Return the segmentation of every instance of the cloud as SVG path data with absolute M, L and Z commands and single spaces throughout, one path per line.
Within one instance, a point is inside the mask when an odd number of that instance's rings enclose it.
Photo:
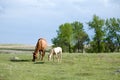
M 58 0 L 60 1 L 54 0 L 1 0 L 0 3 L 1 3 L 3 4 L 1 5 L 6 7 L 1 9 L 1 7 L 0 6 L 0 11 L 4 11 L 5 13 L 4 17 L 13 18 L 30 18 L 30 17 L 35 19 L 36 18 L 41 18 L 45 20 L 48 19 L 52 18 L 52 17 L 60 19 L 65 18 L 63 19 L 68 18 L 73 19 L 78 17 L 79 18 L 84 18 L 84 19 L 89 17 L 91 16 L 92 18 L 93 14 L 99 15 L 97 16 L 107 17 L 120 16 L 118 15 L 120 12 L 119 13 L 120 4 L 119 6 L 120 1 L 119 0 L 115 1 L 117 0 L 96 0 L 98 1 L 94 0 Z
M 46 10 L 51 11 L 59 11 L 63 12 L 63 11 L 65 12 L 75 10 L 85 9 L 89 8 L 93 8 L 97 7 L 97 8 L 101 7 L 104 8 L 105 6 L 111 4 L 109 3 L 114 1 L 112 0 L 96 0 L 98 1 L 94 0 L 89 0 L 91 1 L 87 0 L 62 0 L 58 1 L 54 0 L 2 0 L 2 1 L 5 6 L 9 6 L 6 8 L 14 8 L 18 9 L 22 8 L 24 11 L 25 7 L 26 9 L 31 8 L 32 10 L 36 8 L 42 11 L 48 11 Z M 114 2 L 115 4 L 115 1 Z
M 25 35 L 23 36 L 21 35 L 21 37 L 26 37 L 24 39 L 28 38 L 28 36 L 30 40 L 29 34 L 34 37 L 37 33 L 37 36 L 47 36 L 49 40 L 56 34 L 56 29 L 58 29 L 59 25 L 64 23 L 67 22 L 79 21 L 85 24 L 87 22 L 93 18 L 91 17 L 95 14 L 103 18 L 118 17 L 116 18 L 120 17 L 120 1 L 118 0 L 0 0 L 0 20 L 1 34 L 3 34 L 5 33 L 1 33 L 7 31 L 6 35 L 8 36 L 12 35 L 18 35 L 25 33 L 27 34 L 27 37 Z M 52 35 L 48 35 L 50 34 L 47 32 L 51 32 Z M 25 30 L 30 29 L 27 31 Z M 11 29 L 8 28 L 11 27 Z M 46 29 L 47 27 L 47 31 Z M 19 32 L 18 30 L 19 28 Z M 1 38 L 1 35 L 0 36 Z M 17 36 L 16 37 L 17 39 Z

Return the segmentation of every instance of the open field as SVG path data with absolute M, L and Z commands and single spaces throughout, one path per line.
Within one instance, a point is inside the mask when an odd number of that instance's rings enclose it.
M 83 54 L 72 54 L 64 53 L 63 55 L 63 59 L 61 63 L 53 62 L 52 61 L 48 62 L 47 59 L 47 55 L 46 53 L 45 61 L 41 62 L 42 61 L 33 62 L 31 61 L 32 55 L 30 54 L 24 54 L 26 53 L 20 54 L 6 54 L 2 53 L 1 55 L 0 53 L 0 80 L 119 80 L 120 78 L 120 54 Z M 19 58 L 19 60 L 13 61 L 9 60 L 14 56 L 20 57 Z
M 102 54 L 104 53 L 98 54 L 86 54 L 88 53 L 83 54 L 73 53 L 71 54 L 67 53 L 63 53 L 63 59 L 61 63 L 60 63 L 49 61 L 47 59 L 48 52 L 46 55 L 44 59 L 44 61 L 40 61 L 32 62 L 32 52 L 30 51 L 26 53 L 26 51 L 24 51 L 18 52 L 22 54 L 18 54 L 14 52 L 13 53 L 8 51 L 8 54 L 3 53 L 5 52 L 0 52 L 0 80 L 120 80 L 120 53 L 114 53 Z M 18 60 L 10 60 L 15 56 L 19 58 Z

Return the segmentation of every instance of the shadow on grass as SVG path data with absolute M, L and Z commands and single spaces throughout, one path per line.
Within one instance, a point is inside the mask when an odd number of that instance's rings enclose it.
M 46 62 L 36 62 L 33 64 L 44 64 Z
M 9 60 L 12 62 L 31 62 L 33 60 L 27 60 L 21 59 L 23 60 Z
M 77 73 L 74 75 L 81 76 L 90 76 L 94 74 L 90 73 L 86 73 L 88 72 L 84 73 Z

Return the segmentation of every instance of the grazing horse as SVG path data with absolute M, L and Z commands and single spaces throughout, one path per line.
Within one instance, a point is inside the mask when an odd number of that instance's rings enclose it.
M 52 49 L 51 49 L 50 53 L 48 55 L 48 61 L 51 60 L 52 55 L 53 56 L 53 60 L 54 62 L 54 57 L 55 55 L 59 63 L 61 59 L 62 61 L 62 48 L 60 47 L 56 47 Z
M 31 61 L 35 61 L 36 58 L 37 60 L 37 54 L 40 53 L 40 57 L 39 57 L 42 61 L 43 59 L 43 58 L 45 55 L 45 50 L 47 46 L 47 41 L 45 39 L 41 38 L 39 39 L 38 40 L 38 41 L 36 45 L 35 50 L 33 54 L 33 60 Z

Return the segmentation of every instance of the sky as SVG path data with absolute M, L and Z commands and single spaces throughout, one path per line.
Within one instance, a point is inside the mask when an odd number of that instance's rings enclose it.
M 94 14 L 98 16 L 103 19 L 116 17 L 114 18 L 120 18 L 120 0 L 0 0 L 0 44 L 6 44 L 4 43 L 11 44 L 36 44 L 37 40 L 42 37 L 43 38 L 44 38 L 47 40 L 48 44 L 52 44 L 51 39 L 52 39 L 57 36 L 57 32 L 56 32 L 61 24 L 68 22 L 70 23 L 76 21 L 82 22 L 84 24 L 84 28 L 87 33 L 91 36 L 93 36 L 93 34 L 86 24 L 88 22 L 92 20 Z

